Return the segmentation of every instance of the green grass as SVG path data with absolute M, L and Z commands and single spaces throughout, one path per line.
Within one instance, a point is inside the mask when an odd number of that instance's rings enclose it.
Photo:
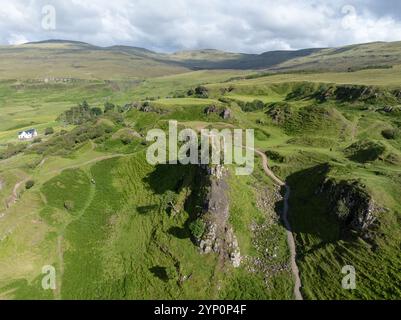
M 116 79 L 111 81 L 97 80 L 95 73 L 77 82 L 59 84 L 20 80 L 0 81 L 0 148 L 4 151 L 7 143 L 16 141 L 16 132 L 34 125 L 42 137 L 45 127 L 52 126 L 58 131 L 73 127 L 62 127 L 54 120 L 60 113 L 85 99 L 93 106 L 102 106 L 106 100 L 120 105 L 148 99 L 152 105 L 160 109 L 158 113 L 132 110 L 124 114 L 126 128 L 145 135 L 150 128 L 165 128 L 169 119 L 179 120 L 180 125 L 197 129 L 209 126 L 255 128 L 255 145 L 270 152 L 269 164 L 275 173 L 291 185 L 290 218 L 295 234 L 304 297 L 308 299 L 370 299 L 399 298 L 400 224 L 401 203 L 399 199 L 401 146 L 401 138 L 386 139 L 381 132 L 387 128 L 398 129 L 401 125 L 397 115 L 379 112 L 380 105 L 367 105 L 359 100 L 353 103 L 334 101 L 321 103 L 309 98 L 287 100 L 288 94 L 310 81 L 305 90 L 319 87 L 321 83 L 354 83 L 392 87 L 400 85 L 399 66 L 392 69 L 366 70 L 353 72 L 280 74 L 249 79 L 229 80 L 247 73 L 235 71 L 197 71 L 138 80 Z M 250 272 L 244 263 L 239 269 L 221 266 L 215 254 L 201 255 L 189 236 L 188 224 L 195 218 L 198 187 L 195 167 L 148 165 L 144 157 L 142 138 L 137 138 L 125 145 L 119 137 L 111 134 L 103 140 L 89 141 L 63 156 L 49 154 L 41 165 L 42 156 L 32 154 L 21 154 L 0 162 L 0 179 L 5 182 L 0 194 L 2 203 L 9 197 L 16 182 L 29 177 L 36 182 L 31 190 L 20 190 L 20 200 L 8 210 L 0 205 L 0 213 L 5 212 L 0 228 L 0 287 L 0 298 L 133 299 L 292 299 L 293 281 L 288 264 L 289 255 L 284 228 L 278 220 L 266 226 L 261 233 L 252 232 L 251 226 L 261 226 L 280 210 L 281 203 L 264 213 L 258 206 L 258 198 L 268 188 L 266 195 L 274 193 L 272 183 L 262 170 L 259 161 L 251 177 L 230 177 L 230 222 L 238 239 L 242 255 L 249 258 L 264 257 L 255 246 L 255 240 L 270 252 L 276 251 L 276 258 L 269 261 L 268 267 L 285 266 L 280 272 Z M 342 239 L 337 220 L 328 213 L 327 200 L 316 192 L 324 176 L 318 170 L 323 163 L 331 163 L 330 178 L 341 180 L 358 179 L 366 185 L 373 198 L 386 209 L 380 217 L 376 251 L 361 239 Z M 50 294 L 40 289 L 41 266 L 55 264 L 59 277 L 60 290 Z M 291 112 L 276 122 L 268 112 L 269 107 L 253 112 L 243 112 L 238 104 L 257 99 L 282 111 L 288 105 Z M 357 290 L 351 292 L 341 289 L 341 267 L 346 264 L 353 264 L 357 271 Z M 370 147 L 362 148 L 359 141 L 372 141 L 386 149 L 379 155 L 369 159 L 352 156 Z M 209 88 L 209 99 L 185 98 L 171 98 L 203 83 Z M 215 114 L 207 116 L 203 110 L 210 104 L 230 107 L 233 117 L 226 121 Z M 183 274 L 192 276 L 180 286 L 176 281 L 166 279 L 165 274 L 178 260 Z M 170 215 L 165 202 L 170 190 L 179 199 L 180 213 L 174 217 Z M 65 201 L 73 201 L 74 207 L 68 211 L 65 207 Z M 223 94 L 221 88 L 234 87 L 231 92 Z M 103 156 L 125 155 L 101 161 Z

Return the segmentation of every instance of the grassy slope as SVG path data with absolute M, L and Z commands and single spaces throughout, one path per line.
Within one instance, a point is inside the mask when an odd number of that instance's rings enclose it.
M 262 275 L 249 276 L 242 268 L 225 276 L 216 267 L 216 260 L 214 256 L 201 257 L 203 264 L 198 264 L 199 256 L 194 246 L 186 236 L 168 233 L 171 228 L 183 229 L 191 212 L 184 212 L 179 217 L 169 218 L 163 210 L 154 208 L 155 203 L 159 207 L 164 195 L 152 190 L 145 178 L 152 173 L 152 168 L 142 164 L 140 153 L 126 158 L 107 160 L 96 164 L 84 165 L 86 161 L 104 155 L 105 149 L 92 150 L 86 146 L 71 158 L 50 157 L 41 168 L 31 169 L 26 163 L 41 160 L 31 156 L 18 156 L 2 162 L 0 176 L 7 184 L 0 194 L 4 200 L 15 181 L 33 175 L 37 183 L 33 189 L 25 192 L 18 203 L 2 219 L 1 236 L 7 236 L 1 243 L 0 255 L 3 268 L 0 277 L 1 295 L 7 297 L 49 297 L 49 293 L 38 290 L 41 266 L 54 263 L 61 273 L 60 249 L 65 251 L 63 281 L 61 292 L 56 292 L 55 297 L 111 298 L 115 297 L 134 298 L 238 297 L 247 298 L 291 298 L 291 282 L 288 274 L 278 275 L 270 292 L 261 290 Z M 264 112 L 245 113 L 233 104 L 234 118 L 230 122 L 241 127 L 257 129 L 257 147 L 276 151 L 285 157 L 285 162 L 272 162 L 273 168 L 282 178 L 293 178 L 294 184 L 305 183 L 308 179 L 296 180 L 296 174 L 324 162 L 330 162 L 349 168 L 336 177 L 361 178 L 390 211 L 383 217 L 381 231 L 385 236 L 379 240 L 380 251 L 372 252 L 362 241 L 353 245 L 335 238 L 335 224 L 315 199 L 304 200 L 313 191 L 313 185 L 307 184 L 296 189 L 291 204 L 292 223 L 297 227 L 297 245 L 302 254 L 299 261 L 305 298 L 390 298 L 399 296 L 397 289 L 388 285 L 390 276 L 397 280 L 399 232 L 399 167 L 380 161 L 365 165 L 348 160 L 342 150 L 357 140 L 367 138 L 381 141 L 394 153 L 400 155 L 400 141 L 385 141 L 379 131 L 395 123 L 393 118 L 368 111 L 362 112 L 353 105 L 328 104 L 321 107 L 330 110 L 329 119 L 335 124 L 329 131 L 319 117 L 295 118 L 290 128 L 283 128 L 272 123 Z M 24 125 L 33 118 L 44 127 L 52 124 L 56 114 L 84 98 L 97 105 L 109 99 L 120 104 L 149 96 L 162 98 L 153 102 L 164 108 L 176 110 L 173 116 L 184 123 L 198 127 L 222 119 L 205 117 L 202 111 L 206 103 L 215 103 L 215 100 L 165 99 L 177 90 L 184 90 L 197 84 L 224 81 L 233 76 L 235 72 L 209 72 L 203 71 L 151 79 L 135 85 L 119 82 L 121 89 L 106 83 L 87 83 L 67 84 L 63 91 L 56 85 L 27 86 L 21 90 L 13 87 L 14 83 L 2 82 L 1 126 L 0 138 L 3 143 L 12 140 L 18 130 L 11 127 Z M 362 71 L 350 73 L 334 73 L 281 75 L 209 85 L 213 92 L 212 99 L 219 97 L 219 88 L 232 85 L 236 88 L 229 96 L 236 99 L 247 101 L 257 98 L 269 103 L 283 100 L 293 86 L 283 82 L 311 80 L 320 82 L 361 83 L 393 86 L 401 83 L 393 69 Z M 241 251 L 251 254 L 249 231 L 244 227 L 260 215 L 251 196 L 255 179 L 263 179 L 256 171 L 256 178 L 231 181 L 233 201 L 232 222 L 240 240 Z M 179 258 L 186 273 L 194 272 L 193 278 L 181 288 L 171 281 L 163 281 L 163 268 L 171 266 L 171 257 L 160 252 L 160 243 L 167 243 L 173 255 Z M 345 292 L 340 288 L 340 266 L 345 262 L 354 264 L 360 274 L 361 287 L 353 293 Z M 134 112 L 126 117 L 136 129 L 145 131 L 159 120 L 166 121 L 170 116 Z M 161 174 L 160 188 L 170 188 L 181 174 L 173 170 Z M 74 198 L 76 205 L 73 212 L 67 213 L 60 201 L 61 195 Z M 308 105 L 309 101 L 289 102 L 296 111 Z M 63 185 L 74 185 L 72 196 L 62 192 Z M 206 287 L 217 283 L 216 279 L 221 280 L 223 290 L 219 292 L 215 285 L 208 292 Z M 77 165 L 81 168 L 61 173 L 59 171 L 72 165 Z M 26 113 L 29 103 L 35 103 L 32 113 Z M 87 183 L 89 178 L 95 178 L 96 186 Z M 249 205 L 245 211 L 242 207 L 243 201 Z M 285 245 L 281 243 L 284 256 L 286 251 Z M 117 153 L 121 146 L 111 149 Z M 62 246 L 57 245 L 61 236 Z M 92 255 L 93 259 L 81 259 Z M 278 225 L 277 233 L 283 232 Z
M 187 71 L 187 68 L 157 61 L 150 56 L 116 49 L 108 50 L 84 44 L 70 43 L 46 43 L 28 44 L 17 46 L 0 47 L 0 66 L 2 79 L 39 79 L 43 80 L 47 78 L 72 78 L 93 80 L 96 79 L 139 79 L 164 75 L 181 73 Z
M 355 69 L 378 66 L 387 67 L 387 66 L 398 65 L 401 63 L 400 53 L 401 47 L 401 42 L 376 42 L 364 44 L 352 45 L 339 48 L 325 49 L 304 57 L 296 58 L 285 62 L 273 68 L 284 70 L 318 70 L 347 71 L 348 68 Z

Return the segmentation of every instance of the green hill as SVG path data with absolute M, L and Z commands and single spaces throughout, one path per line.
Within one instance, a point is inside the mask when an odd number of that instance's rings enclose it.
M 322 49 L 316 48 L 291 51 L 274 51 L 257 54 L 233 53 L 209 49 L 205 50 L 185 51 L 170 54 L 154 52 L 143 48 L 123 46 L 100 47 L 81 42 L 61 40 L 49 40 L 20 45 L 0 47 L 0 67 L 2 79 L 69 79 L 73 78 L 86 79 L 138 79 L 183 73 L 191 70 L 220 69 L 251 70 L 263 70 L 272 72 L 309 71 L 355 71 L 363 69 L 386 69 L 401 63 L 401 42 L 383 43 L 372 43 L 336 48 Z

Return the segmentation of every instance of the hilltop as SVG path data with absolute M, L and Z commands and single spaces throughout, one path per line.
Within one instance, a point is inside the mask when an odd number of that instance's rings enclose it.
M 372 68 L 386 69 L 401 64 L 401 42 L 380 42 L 348 46 L 337 48 L 315 48 L 291 51 L 272 51 L 259 54 L 233 53 L 211 49 L 184 51 L 173 53 L 160 53 L 142 48 L 118 45 L 107 47 L 101 47 L 82 42 L 63 40 L 48 40 L 37 42 L 32 42 L 21 45 L 5 46 L 0 46 L 0 61 L 1 79 L 35 79 L 49 77 L 89 79 L 138 79 L 183 73 L 193 70 L 219 70 L 223 69 L 240 70 L 254 70 L 277 73 L 281 72 L 306 71 L 353 71 Z

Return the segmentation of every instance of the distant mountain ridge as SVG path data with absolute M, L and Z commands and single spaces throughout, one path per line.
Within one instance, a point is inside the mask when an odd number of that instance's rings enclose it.
M 78 41 L 54 39 L 9 46 L 0 46 L 0 78 L 6 79 L 57 77 L 64 77 L 98 79 L 146 78 L 187 72 L 193 70 L 220 69 L 249 70 L 259 70 L 269 72 L 318 71 L 349 71 L 367 68 L 390 68 L 394 65 L 401 64 L 401 42 L 378 42 L 363 44 L 359 44 L 336 48 L 315 48 L 290 51 L 283 50 L 266 52 L 259 54 L 236 53 L 210 49 L 183 51 L 172 53 L 159 53 L 143 48 L 124 45 L 117 45 L 106 47 L 102 47 Z

